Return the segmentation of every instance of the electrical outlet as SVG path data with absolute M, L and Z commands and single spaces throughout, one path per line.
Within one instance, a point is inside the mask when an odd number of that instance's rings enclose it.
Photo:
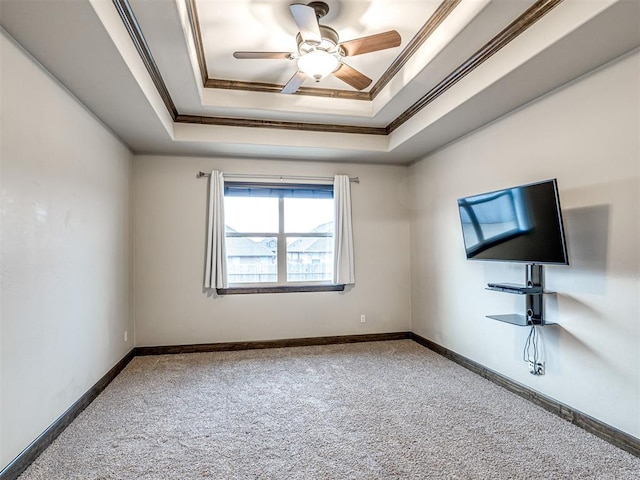
M 531 374 L 536 375 L 544 375 L 545 367 L 544 362 L 539 362 L 534 364 L 534 362 L 530 361 L 528 362 L 529 366 L 529 370 Z
M 126 343 L 128 340 L 128 331 L 125 330 L 124 333 L 124 342 Z
M 361 314 L 360 318 L 360 322 L 363 323 L 367 322 L 366 321 L 366 318 L 365 314 Z

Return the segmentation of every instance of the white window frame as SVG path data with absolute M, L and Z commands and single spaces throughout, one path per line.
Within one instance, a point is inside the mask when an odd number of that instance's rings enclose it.
M 287 281 L 287 239 L 291 237 L 302 238 L 334 238 L 335 232 L 335 219 L 331 219 L 334 225 L 333 232 L 285 232 L 285 195 L 278 195 L 278 232 L 225 232 L 225 238 L 248 238 L 275 238 L 277 242 L 277 282 L 243 283 L 229 283 L 229 287 L 220 293 L 273 293 L 291 291 L 313 291 L 334 290 L 343 291 L 344 285 L 334 285 L 333 280 L 317 281 Z M 270 188 L 295 189 L 309 189 L 315 187 L 326 187 L 326 185 L 302 184 L 288 184 L 276 185 L 272 183 L 252 182 L 225 182 L 225 191 L 227 186 L 250 186 Z M 332 264 L 335 264 L 335 250 L 334 248 Z

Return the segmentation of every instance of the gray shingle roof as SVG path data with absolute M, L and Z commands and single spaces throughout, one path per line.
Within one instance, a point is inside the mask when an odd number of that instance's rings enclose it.
M 264 239 L 258 242 L 246 237 L 227 237 L 226 242 L 227 256 L 232 257 L 275 257 L 277 254 L 268 247 L 268 243 L 272 239 Z M 333 250 L 333 237 L 301 237 L 288 246 L 288 252 L 308 253 L 313 252 L 329 252 Z M 332 221 L 318 226 L 312 230 L 312 232 L 323 233 L 332 231 Z M 227 226 L 227 231 L 232 232 L 236 232 L 231 228 Z

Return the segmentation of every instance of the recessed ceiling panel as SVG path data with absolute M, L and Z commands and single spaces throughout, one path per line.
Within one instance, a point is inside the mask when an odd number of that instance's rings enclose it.
M 296 61 L 287 59 L 235 59 L 232 54 L 236 51 L 265 52 L 298 52 L 296 38 L 298 29 L 289 8 L 293 0 L 193 0 L 200 28 L 203 51 L 209 78 L 242 82 L 265 83 L 284 85 L 297 71 Z M 401 37 L 401 44 L 396 47 L 344 58 L 344 62 L 373 80 L 372 85 L 380 78 L 439 6 L 442 0 L 324 0 L 330 11 L 318 22 L 334 29 L 338 34 L 340 43 L 396 29 Z M 308 77 L 303 86 L 320 88 L 354 90 L 348 85 L 332 75 L 316 82 Z M 370 85 L 362 91 L 370 90 Z

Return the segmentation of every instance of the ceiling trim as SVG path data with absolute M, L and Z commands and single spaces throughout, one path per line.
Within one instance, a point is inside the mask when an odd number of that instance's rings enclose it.
M 348 90 L 307 87 L 301 87 L 293 94 L 323 97 L 361 100 L 366 101 L 372 101 L 393 78 L 429 37 L 459 4 L 463 0 L 443 0 L 436 10 L 368 92 Z M 196 47 L 196 52 L 203 81 L 204 88 L 213 88 L 260 92 L 279 93 L 285 85 L 268 83 L 239 81 L 214 78 L 209 78 L 196 4 L 196 0 L 185 0 L 194 43 Z
M 340 133 L 379 135 L 387 135 L 388 132 L 386 127 L 377 127 L 346 125 L 339 125 L 315 123 L 292 122 L 288 121 L 248 119 L 244 118 L 202 116 L 194 115 L 178 115 L 175 121 L 179 123 L 185 123 L 211 125 L 262 128 L 308 131 Z
M 257 92 L 280 93 L 284 85 L 280 84 L 231 80 L 227 80 L 212 78 L 207 78 L 204 83 L 204 88 L 210 88 L 236 90 Z M 353 90 L 332 89 L 312 87 L 301 87 L 292 95 L 304 95 L 320 97 L 335 98 L 357 100 L 371 100 L 371 96 L 369 92 L 364 92 Z
M 157 90 L 174 122 L 178 116 L 178 112 L 149 48 L 139 25 L 132 10 L 128 0 L 113 0 L 114 5 L 123 21 L 124 24 Z
M 205 59 L 200 26 L 200 22 L 198 16 L 195 5 L 195 0 L 186 0 L 187 12 L 187 16 L 190 24 L 196 52 L 198 63 L 203 85 L 207 86 L 206 83 L 209 78 Z
M 410 107 L 401 114 L 386 127 L 387 131 L 391 133 L 450 88 L 532 25 L 564 0 L 538 0 L 534 4 L 463 63 Z
M 204 88 L 228 89 L 233 90 L 275 93 L 279 93 L 285 85 L 278 84 L 218 79 L 209 77 L 202 38 L 199 19 L 196 4 L 196 0 L 185 0 L 187 14 L 191 28 L 192 35 L 203 83 Z M 300 87 L 295 94 L 312 96 L 361 100 L 371 100 L 369 92 L 364 92 L 336 89 L 326 89 L 314 87 Z
M 459 5 L 462 0 L 444 0 L 426 22 L 375 84 L 370 90 L 370 98 L 372 101 L 393 78 L 439 26 L 453 11 Z
M 151 77 L 175 123 L 185 123 L 211 125 L 295 130 L 379 135 L 389 135 L 425 107 L 441 95 L 545 15 L 564 0 L 538 0 L 522 14 L 446 77 L 385 127 L 374 127 L 354 125 L 338 125 L 226 117 L 187 115 L 179 114 L 173 102 L 129 4 L 128 0 L 112 0 Z M 451 0 L 452 4 L 460 0 Z

